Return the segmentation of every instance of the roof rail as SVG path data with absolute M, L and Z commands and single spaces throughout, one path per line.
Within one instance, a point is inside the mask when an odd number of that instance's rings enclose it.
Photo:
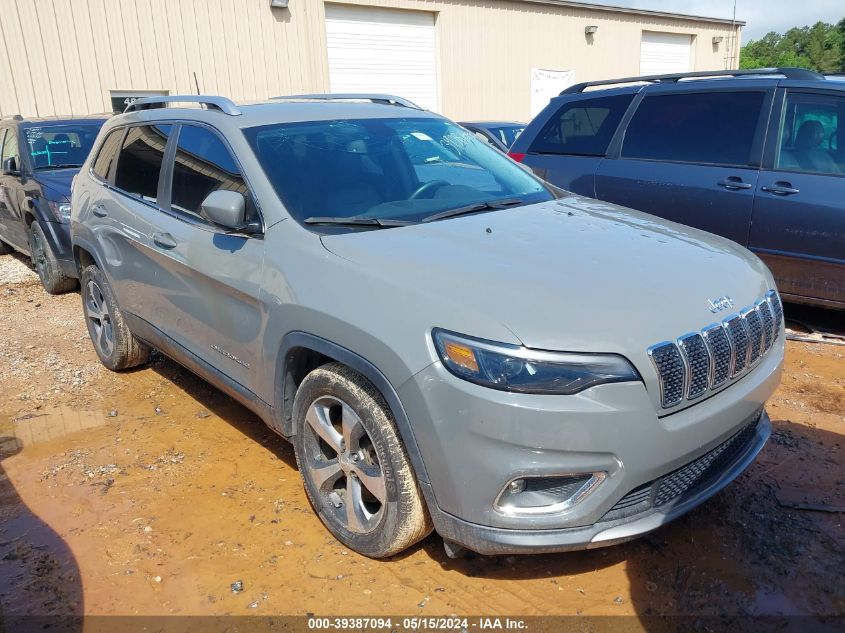
M 357 93 L 323 93 L 319 94 L 303 94 L 272 97 L 271 100 L 324 100 L 328 101 L 335 100 L 355 100 L 370 101 L 374 103 L 399 106 L 422 110 L 420 106 L 404 98 L 387 94 Z
M 803 68 L 781 67 L 783 68 L 767 68 L 728 70 L 698 71 L 681 73 L 643 76 L 585 82 L 572 85 L 560 93 L 560 95 L 584 92 L 587 87 L 643 82 L 654 83 L 675 83 L 685 79 L 717 77 L 735 77 L 773 75 L 781 75 L 788 79 L 815 80 L 823 79 L 823 75 Z
M 160 104 L 165 106 L 169 103 L 197 103 L 203 105 L 208 109 L 214 109 L 231 116 L 236 116 L 241 115 L 241 111 L 230 99 L 220 96 L 186 95 L 173 95 L 171 96 L 157 96 L 140 98 L 129 104 L 124 111 L 124 113 L 134 112 L 148 109 L 153 106 Z

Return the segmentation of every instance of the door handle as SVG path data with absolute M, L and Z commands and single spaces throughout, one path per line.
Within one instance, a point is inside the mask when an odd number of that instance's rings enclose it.
M 761 187 L 761 190 L 767 192 L 782 196 L 796 194 L 800 192 L 800 190 L 791 186 L 791 183 L 784 181 L 778 181 L 771 185 L 766 185 Z
M 717 181 L 717 185 L 729 190 L 747 190 L 752 188 L 752 184 L 748 183 L 744 183 L 739 177 L 732 176 L 718 182 Z
M 171 249 L 176 247 L 177 243 L 172 236 L 168 233 L 154 233 L 152 236 L 154 243 L 160 247 L 166 249 Z
M 100 205 L 94 205 L 92 208 L 92 212 L 96 217 L 103 218 L 107 216 L 107 213 L 104 207 Z

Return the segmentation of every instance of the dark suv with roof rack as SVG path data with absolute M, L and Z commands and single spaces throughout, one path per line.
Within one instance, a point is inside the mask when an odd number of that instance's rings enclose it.
M 759 255 L 771 269 L 784 299 L 845 310 L 845 82 L 842 77 L 825 76 L 802 69 L 784 68 L 743 71 L 720 71 L 630 78 L 583 83 L 571 87 L 549 103 L 511 147 L 511 157 L 522 161 L 549 182 L 582 195 L 627 206 L 728 237 Z
M 17 115 L 0 120 L 0 155 L 3 164 L 0 179 L 0 254 L 7 254 L 15 250 L 29 255 L 47 292 L 56 294 L 73 290 L 77 284 L 77 274 L 70 247 L 70 192 L 72 180 L 85 160 L 100 129 L 105 120 L 103 116 L 66 119 L 27 119 Z

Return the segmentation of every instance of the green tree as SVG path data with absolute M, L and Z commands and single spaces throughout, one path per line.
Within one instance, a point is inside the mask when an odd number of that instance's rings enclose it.
M 836 25 L 820 22 L 811 26 L 795 27 L 782 34 L 771 32 L 758 40 L 750 41 L 741 49 L 740 68 L 778 67 L 789 66 L 803 67 L 821 72 L 835 72 L 845 70 L 845 17 Z

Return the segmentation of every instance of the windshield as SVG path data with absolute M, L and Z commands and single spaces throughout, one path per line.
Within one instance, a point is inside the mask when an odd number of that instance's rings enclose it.
M 499 140 L 507 147 L 510 148 L 514 143 L 518 137 L 524 130 L 526 126 L 501 126 L 499 127 L 491 127 L 487 128 L 490 133 Z
M 289 212 L 300 222 L 317 217 L 418 221 L 444 211 L 505 199 L 525 204 L 552 199 L 552 195 L 540 181 L 462 128 L 445 120 L 432 118 L 344 120 L 275 124 L 245 129 L 245 134 L 265 172 Z
M 68 167 L 80 167 L 85 161 L 104 121 L 81 121 L 57 124 L 41 123 L 23 128 L 24 138 L 33 169 L 44 169 Z

